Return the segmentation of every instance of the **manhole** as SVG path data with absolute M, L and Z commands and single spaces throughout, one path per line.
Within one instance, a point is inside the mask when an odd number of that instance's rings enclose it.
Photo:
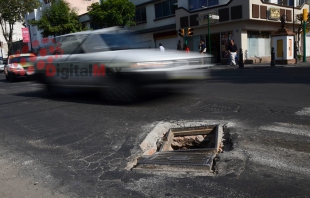
M 211 170 L 214 158 L 216 157 L 217 153 L 221 152 L 222 144 L 223 129 L 221 125 L 209 125 L 205 126 L 190 127 L 174 128 L 170 128 L 168 132 L 164 134 L 162 138 L 157 141 L 157 148 L 156 152 L 149 156 L 143 156 L 137 160 L 137 164 L 134 168 L 170 170 L 173 169 L 180 169 L 195 170 L 200 169 Z

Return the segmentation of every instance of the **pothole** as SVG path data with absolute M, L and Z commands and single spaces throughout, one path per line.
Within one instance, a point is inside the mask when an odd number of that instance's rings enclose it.
M 223 131 L 227 127 L 222 124 L 215 124 L 201 125 L 196 126 L 178 127 L 167 128 L 162 134 L 163 128 L 161 127 L 158 128 L 159 132 L 153 131 L 153 134 L 149 134 L 140 146 L 144 151 L 143 155 L 137 158 L 136 163 L 132 166 L 131 170 L 136 170 L 140 169 L 147 170 L 162 170 L 185 171 L 205 171 L 215 173 L 217 172 L 216 163 L 218 163 L 217 155 L 225 150 L 227 151 L 232 149 L 231 142 L 231 140 L 228 134 Z

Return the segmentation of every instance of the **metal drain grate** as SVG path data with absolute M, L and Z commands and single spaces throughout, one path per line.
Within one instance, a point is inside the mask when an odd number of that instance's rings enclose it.
M 138 161 L 138 165 L 144 165 L 148 164 L 159 165 L 170 165 L 191 166 L 203 166 L 210 167 L 212 166 L 212 162 L 215 155 L 214 153 L 200 153 L 186 152 L 188 153 L 182 152 L 177 152 L 179 153 L 171 152 L 159 152 L 139 162 Z
M 213 160 L 218 152 L 220 148 L 223 131 L 222 126 L 218 125 L 209 125 L 207 126 L 188 127 L 178 128 L 171 128 L 159 142 L 158 148 L 157 152 L 150 156 L 144 156 L 138 160 L 137 164 L 134 168 L 158 169 L 162 170 L 166 170 L 176 168 L 184 168 L 184 170 L 190 169 L 193 170 L 197 169 L 210 170 L 212 169 Z M 176 148 L 175 144 L 175 140 L 181 142 L 181 146 Z M 196 141 L 195 137 L 200 137 L 198 143 L 194 141 Z

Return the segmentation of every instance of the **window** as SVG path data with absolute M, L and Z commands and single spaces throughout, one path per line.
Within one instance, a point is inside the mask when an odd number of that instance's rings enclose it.
M 205 7 L 209 7 L 219 5 L 219 0 L 189 0 L 189 10 L 193 10 L 200 9 Z
M 168 16 L 173 15 L 175 14 L 175 10 L 177 7 L 177 0 L 167 0 L 159 3 L 155 4 L 155 16 L 156 18 L 160 18 Z
M 271 3 L 280 5 L 289 6 L 294 6 L 294 1 L 295 1 L 295 6 L 300 6 L 305 3 L 305 0 L 267 0 L 262 0 L 262 2 Z
M 146 8 L 144 7 L 140 7 L 142 8 L 138 8 L 136 9 L 135 20 L 136 23 L 146 22 Z
M 270 32 L 264 32 L 248 31 L 247 38 L 248 36 L 248 49 L 246 52 L 246 56 L 245 58 L 259 57 L 264 56 L 269 56 L 270 54 L 270 43 L 271 39 L 270 36 Z

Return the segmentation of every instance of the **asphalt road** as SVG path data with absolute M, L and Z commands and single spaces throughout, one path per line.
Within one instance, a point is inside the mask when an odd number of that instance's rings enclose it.
M 31 190 L 30 185 L 50 190 L 50 197 L 257 197 L 310 197 L 310 67 L 302 67 L 287 67 L 244 69 L 211 69 L 209 79 L 191 84 L 170 92 L 152 94 L 143 102 L 128 104 L 113 103 L 101 100 L 96 93 L 83 91 L 60 90 L 52 94 L 47 92 L 39 85 L 32 81 L 22 80 L 12 83 L 5 82 L 4 73 L 0 73 L 0 162 L 4 162 L 17 168 L 13 183 L 24 177 L 32 178 L 24 188 Z M 140 144 L 154 128 L 167 123 L 182 126 L 195 122 L 216 123 L 225 125 L 225 131 L 231 138 L 232 149 L 219 154 L 216 163 L 217 173 L 175 171 L 139 170 L 128 170 L 129 164 L 142 154 Z M 0 188 L 1 197 L 14 197 L 10 191 Z M 31 197 L 35 197 L 37 191 L 33 190 Z M 15 186 L 7 184 L 7 189 Z

